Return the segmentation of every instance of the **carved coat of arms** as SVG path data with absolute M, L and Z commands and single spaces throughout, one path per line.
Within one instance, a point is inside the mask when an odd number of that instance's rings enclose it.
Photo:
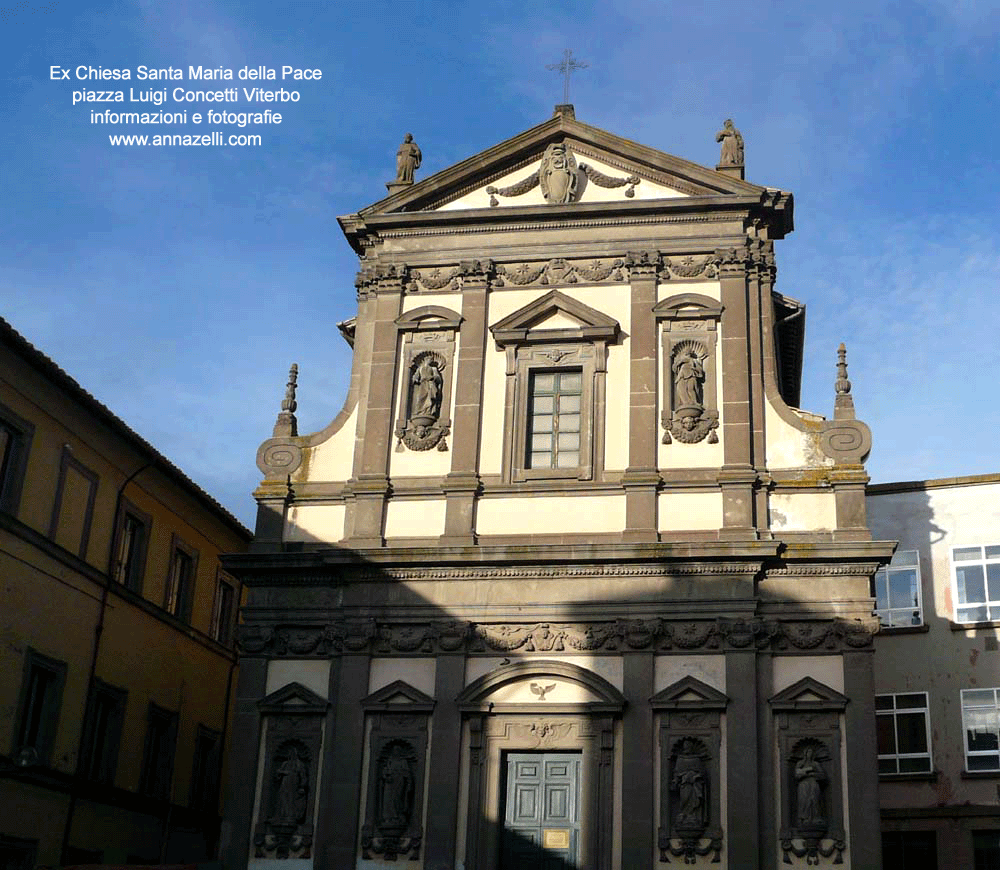
M 578 171 L 575 157 L 564 143 L 551 143 L 545 150 L 539 170 L 539 183 L 546 201 L 551 204 L 563 204 L 573 202 L 576 197 L 578 181 Z

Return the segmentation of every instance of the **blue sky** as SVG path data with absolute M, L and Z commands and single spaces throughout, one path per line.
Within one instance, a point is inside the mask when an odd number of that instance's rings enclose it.
M 334 324 L 353 314 L 356 261 L 335 220 L 383 197 L 402 133 L 412 131 L 425 156 L 417 180 L 545 120 L 562 97 L 561 77 L 545 69 L 569 47 L 590 66 L 574 76 L 571 97 L 580 120 L 708 166 L 719 157 L 713 134 L 732 116 L 746 140 L 747 179 L 795 193 L 797 230 L 778 246 L 778 290 L 808 304 L 802 407 L 831 412 L 837 343 L 846 341 L 858 415 L 874 429 L 875 448 L 867 467 L 877 482 L 997 471 L 1000 235 L 996 219 L 1000 182 L 999 5 L 991 0 L 923 0 L 814 4 L 624 0 L 618 4 L 559 0 L 460 2 L 300 2 L 0 0 L 0 105 L 6 145 L 0 152 L 0 314 L 246 522 L 252 522 L 256 446 L 270 434 L 291 361 L 300 363 L 299 431 L 315 431 L 333 418 L 343 402 L 351 358 Z M 301 100 L 281 107 L 283 124 L 261 129 L 261 148 L 113 148 L 108 129 L 88 123 L 91 106 L 70 104 L 74 83 L 48 80 L 52 65 L 123 67 L 251 66 L 320 68 L 323 80 L 298 84 Z

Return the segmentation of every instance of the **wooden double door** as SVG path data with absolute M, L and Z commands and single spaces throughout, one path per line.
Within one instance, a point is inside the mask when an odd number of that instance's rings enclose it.
M 567 870 L 578 867 L 580 832 L 580 778 L 582 757 L 580 753 L 554 752 L 506 753 L 506 794 L 500 870 Z

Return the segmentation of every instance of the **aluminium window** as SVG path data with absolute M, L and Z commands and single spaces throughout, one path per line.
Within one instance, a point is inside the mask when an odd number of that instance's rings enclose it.
M 878 570 L 874 578 L 874 596 L 876 600 L 875 612 L 884 627 L 918 626 L 923 624 L 919 553 L 915 550 L 899 551 L 894 555 L 890 564 Z
M 29 647 L 26 657 L 17 729 L 15 733 L 14 755 L 17 762 L 27 764 L 48 764 L 54 745 L 67 669 L 66 663 L 47 657 Z
M 1000 706 L 997 688 L 961 690 L 963 725 L 965 737 L 966 768 L 969 772 L 982 771 L 1000 771 Z
M 197 574 L 198 555 L 197 551 L 186 545 L 175 535 L 172 542 L 170 563 L 166 587 L 166 593 L 164 606 L 167 611 L 186 622 L 190 622 L 194 595 L 194 587 Z
M 928 696 L 926 692 L 877 695 L 875 699 L 879 774 L 884 775 L 930 773 L 932 769 Z
M 1000 620 L 1000 545 L 958 547 L 952 550 L 952 563 L 957 595 L 956 622 L 976 622 Z
M 84 728 L 83 752 L 81 759 L 81 772 L 84 777 L 94 782 L 112 784 L 114 780 L 126 706 L 127 692 L 97 679 L 89 700 Z

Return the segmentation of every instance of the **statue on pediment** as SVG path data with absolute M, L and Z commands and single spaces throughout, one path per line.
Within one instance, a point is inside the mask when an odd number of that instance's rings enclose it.
M 744 166 L 744 141 L 740 132 L 735 128 L 732 119 L 727 119 L 724 123 L 724 128 L 716 134 L 716 142 L 722 143 L 719 166 Z
M 396 183 L 413 184 L 415 170 L 421 166 L 422 154 L 411 133 L 406 133 L 403 142 L 398 149 L 396 158 L 397 172 Z

